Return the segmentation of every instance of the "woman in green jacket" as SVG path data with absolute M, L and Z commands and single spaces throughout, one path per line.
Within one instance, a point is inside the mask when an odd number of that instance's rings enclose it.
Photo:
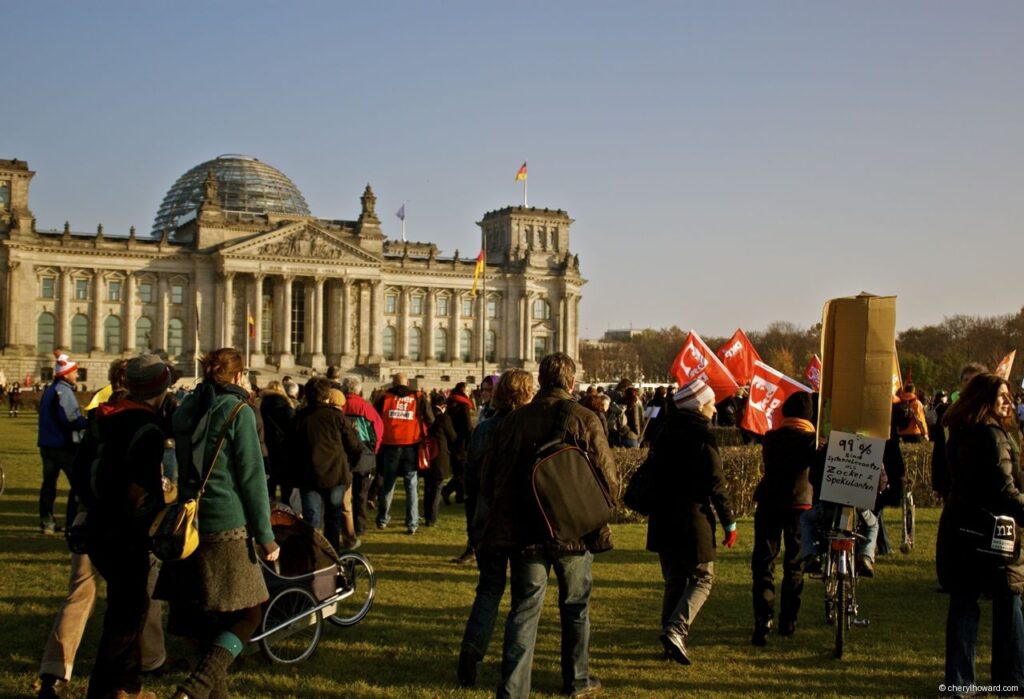
M 242 354 L 235 348 L 222 348 L 202 357 L 203 383 L 183 400 L 173 418 L 179 469 L 179 497 L 182 501 L 196 497 L 208 470 L 209 477 L 199 502 L 198 515 L 200 542 L 196 551 L 186 560 L 164 565 L 155 595 L 170 601 L 169 631 L 198 640 L 204 654 L 195 670 L 178 689 L 174 699 L 227 697 L 226 671 L 258 627 L 261 617 L 261 605 L 269 596 L 256 556 L 272 562 L 279 554 L 270 521 L 269 498 L 255 415 L 248 403 L 248 393 L 239 386 L 243 373 Z M 216 452 L 216 445 L 223 432 L 222 450 Z

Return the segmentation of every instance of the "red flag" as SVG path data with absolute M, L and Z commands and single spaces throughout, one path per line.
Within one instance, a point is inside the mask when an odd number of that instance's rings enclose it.
M 1009 380 L 1010 375 L 1015 358 L 1016 350 L 1013 350 L 1003 358 L 993 373 L 1005 380 Z
M 813 389 L 816 392 L 820 390 L 821 368 L 822 370 L 821 358 L 814 354 L 804 372 L 803 376 L 808 383 Z
M 739 384 L 749 384 L 754 372 L 754 363 L 761 360 L 760 356 L 743 331 L 739 327 L 730 339 L 719 348 L 716 353 Z
M 681 350 L 673 362 L 670 372 L 680 386 L 695 378 L 701 378 L 711 387 L 715 394 L 716 403 L 735 394 L 738 386 L 730 371 L 718 358 L 695 332 L 690 331 Z
M 799 391 L 811 392 L 811 388 L 788 377 L 758 360 L 755 365 L 748 401 L 741 427 L 749 431 L 762 435 L 778 426 L 782 419 L 781 406 L 790 395 Z

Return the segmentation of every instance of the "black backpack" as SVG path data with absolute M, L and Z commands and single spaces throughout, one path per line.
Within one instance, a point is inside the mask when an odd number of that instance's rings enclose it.
M 897 427 L 901 430 L 909 428 L 914 423 L 914 413 L 911 400 L 902 400 L 892 408 L 896 416 Z
M 553 438 L 539 447 L 530 472 L 531 501 L 535 506 L 536 528 L 543 542 L 563 542 L 575 540 L 606 525 L 611 519 L 614 512 L 614 501 L 601 474 L 583 449 L 570 440 L 567 430 L 571 401 L 561 401 Z

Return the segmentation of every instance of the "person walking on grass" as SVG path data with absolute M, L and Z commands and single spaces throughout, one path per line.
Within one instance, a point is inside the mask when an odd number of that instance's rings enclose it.
M 87 419 L 82 413 L 75 395 L 77 380 L 78 365 L 61 350 L 57 350 L 52 383 L 44 390 L 39 404 L 38 435 L 37 443 L 41 454 L 43 474 L 39 497 L 40 530 L 44 534 L 54 534 L 58 528 L 53 513 L 57 492 L 57 484 L 61 471 L 69 478 L 76 451 L 83 432 L 87 426 Z
M 616 467 L 602 429 L 595 415 L 572 400 L 577 364 L 562 352 L 543 357 L 539 369 L 540 390 L 530 403 L 508 415 L 498 428 L 482 465 L 480 497 L 491 505 L 480 543 L 481 550 L 508 553 L 511 563 L 511 606 L 505 628 L 500 684 L 496 693 L 499 699 L 521 699 L 529 696 L 536 635 L 549 574 L 553 567 L 558 581 L 558 603 L 561 621 L 561 675 L 563 692 L 573 697 L 597 695 L 602 685 L 589 671 L 591 567 L 594 554 L 612 549 L 611 531 L 606 525 L 577 539 L 565 541 L 545 539 L 530 516 L 537 509 L 527 485 L 538 446 L 549 440 L 560 418 L 567 412 L 566 437 L 586 453 L 604 481 L 608 492 L 618 492 Z
M 352 423 L 363 446 L 359 459 L 352 465 L 352 503 L 355 533 L 357 537 L 361 537 L 365 531 L 370 487 L 373 481 L 376 470 L 376 455 L 380 447 L 380 441 L 383 434 L 383 421 L 372 405 L 361 396 L 362 384 L 358 377 L 347 377 L 342 382 L 342 390 L 345 396 L 344 414 Z
M 715 412 L 715 394 L 702 379 L 693 379 L 673 395 L 675 411 L 670 413 L 664 427 L 652 449 L 658 491 L 661 495 L 650 515 L 648 525 L 647 550 L 658 553 L 664 581 L 660 639 L 667 657 L 684 666 L 692 662 L 686 643 L 695 619 L 710 594 L 714 577 L 716 513 L 725 533 L 723 545 L 731 549 L 737 538 L 736 525 L 715 437 L 710 430 L 711 419 Z

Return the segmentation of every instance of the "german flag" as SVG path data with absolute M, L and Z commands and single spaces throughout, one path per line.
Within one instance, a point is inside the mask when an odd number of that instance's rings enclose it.
M 255 320 L 248 305 L 247 306 L 247 324 L 249 336 L 251 339 L 255 339 Z
M 485 264 L 485 258 L 484 251 L 482 248 L 476 259 L 476 262 L 471 293 L 474 298 L 477 294 L 478 282 L 481 278 L 484 272 Z
M 522 181 L 527 180 L 527 162 L 524 162 L 517 172 L 515 179 L 517 181 Z

